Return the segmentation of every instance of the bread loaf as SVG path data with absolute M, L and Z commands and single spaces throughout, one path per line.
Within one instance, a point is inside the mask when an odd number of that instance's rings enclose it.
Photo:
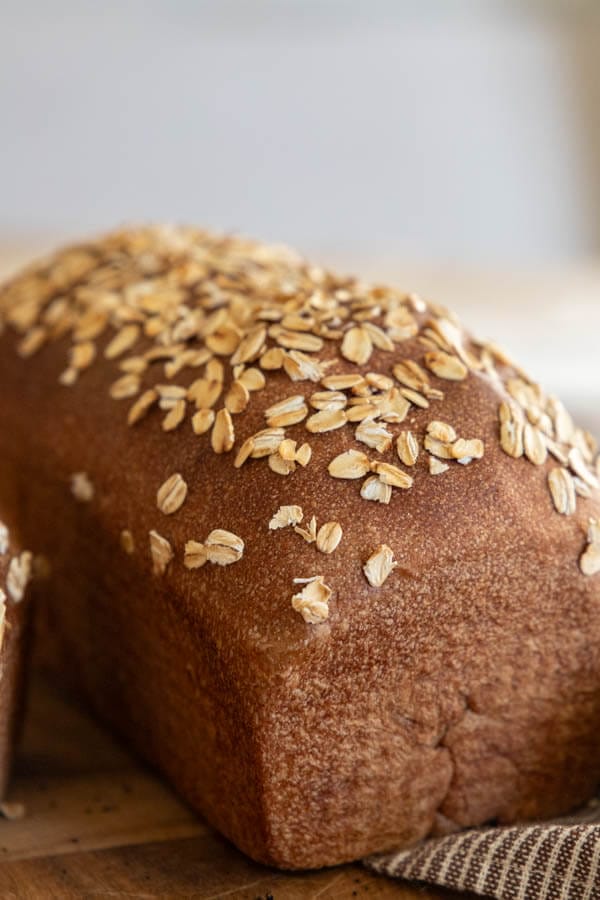
M 185 228 L 128 229 L 64 251 L 21 274 L 0 291 L 0 513 L 15 523 L 15 539 L 49 559 L 50 575 L 37 596 L 39 644 L 46 665 L 83 697 L 88 706 L 166 777 L 191 805 L 250 856 L 267 864 L 292 868 L 330 865 L 417 841 L 425 836 L 493 820 L 505 822 L 564 813 L 589 798 L 600 780 L 600 505 L 596 442 L 495 346 L 471 338 L 451 313 L 392 287 L 370 284 L 311 266 L 287 250 Z

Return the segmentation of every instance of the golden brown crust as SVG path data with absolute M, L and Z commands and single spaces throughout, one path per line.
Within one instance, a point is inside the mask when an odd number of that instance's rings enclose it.
M 459 349 L 435 334 L 449 318 L 393 291 L 395 315 L 370 313 L 360 284 L 314 273 L 326 298 L 337 290 L 362 296 L 320 350 L 302 350 L 308 358 L 333 360 L 319 382 L 289 379 L 293 370 L 263 368 L 279 361 L 281 332 L 264 341 L 246 366 L 253 391 L 228 366 L 257 324 L 242 325 L 236 339 L 224 326 L 218 337 L 224 371 L 224 398 L 240 380 L 229 401 L 233 412 L 191 423 L 197 397 L 148 397 L 144 416 L 128 426 L 128 409 L 159 383 L 187 387 L 201 376 L 201 404 L 208 403 L 215 369 L 163 368 L 165 360 L 146 368 L 133 396 L 126 382 L 115 391 L 118 339 L 134 358 L 154 343 L 108 324 L 77 361 L 95 360 L 59 383 L 74 342 L 67 330 L 26 359 L 16 353 L 15 320 L 0 338 L 0 495 L 21 540 L 51 560 L 52 574 L 40 616 L 46 658 L 215 825 L 253 857 L 279 866 L 323 866 L 416 840 L 438 828 L 559 813 L 587 799 L 600 779 L 600 580 L 578 566 L 600 508 L 591 441 L 495 350 L 477 345 L 457 329 Z M 338 414 L 389 392 L 394 385 L 394 414 L 355 436 L 360 420 L 326 431 Z M 284 427 L 274 461 L 238 456 L 245 441 L 266 427 L 265 411 L 274 428 Z M 49 276 L 43 271 L 0 296 L 0 308 L 23 309 L 29 292 L 43 291 Z M 350 449 L 368 459 L 360 479 L 332 477 L 330 462 Z M 340 523 L 343 537 L 329 554 L 313 538 L 325 523 Z M 268 525 L 281 506 L 301 506 L 303 522 L 274 529 Z M 193 233 L 167 272 L 184 268 L 192 245 L 216 247 L 215 239 Z M 246 244 L 248 268 L 264 265 L 284 278 L 268 251 Z M 362 566 L 384 544 L 394 556 L 369 579 Z M 315 575 L 332 593 L 315 588 L 306 604 L 291 601 Z M 315 392 L 341 392 L 328 411 L 310 404 Z M 330 376 L 344 374 L 374 378 L 341 388 Z M 223 272 L 203 275 L 225 291 L 234 291 Z M 95 256 L 124 239 L 118 237 L 85 250 Z M 292 395 L 300 396 L 290 412 L 270 408 Z M 223 243 L 222 267 L 241 251 Z M 365 499 L 360 490 L 390 496 L 388 504 Z M 553 491 L 547 481 L 553 468 L 565 473 Z M 141 259 L 140 232 L 125 238 Z M 24 329 L 28 342 L 40 341 L 30 320 Z M 556 461 L 574 447 L 588 459 L 574 458 Z M 302 465 L 296 457 L 306 442 L 312 452 Z M 205 350 L 205 341 L 192 339 L 187 349 Z M 432 475 L 432 459 L 449 468 Z M 244 309 L 244 290 L 234 308 Z

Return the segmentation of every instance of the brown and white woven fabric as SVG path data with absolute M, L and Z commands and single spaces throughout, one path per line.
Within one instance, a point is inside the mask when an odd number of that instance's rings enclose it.
M 369 858 L 365 863 L 375 871 L 399 878 L 470 892 L 500 900 L 600 900 L 600 804 L 595 801 L 577 815 L 546 823 L 477 829 L 426 841 L 410 849 Z

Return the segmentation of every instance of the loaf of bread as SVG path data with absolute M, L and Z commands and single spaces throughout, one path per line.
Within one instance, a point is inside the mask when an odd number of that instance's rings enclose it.
M 127 229 L 64 251 L 21 274 L 0 291 L 0 514 L 14 523 L 16 540 L 48 560 L 49 576 L 36 591 L 38 640 L 45 665 L 82 697 L 91 709 L 166 777 L 188 802 L 247 854 L 264 863 L 290 868 L 331 865 L 487 821 L 509 822 L 563 813 L 588 799 L 600 781 L 600 506 L 596 443 L 500 349 L 466 334 L 452 313 L 390 286 L 370 284 L 307 264 L 288 250 L 184 228 Z

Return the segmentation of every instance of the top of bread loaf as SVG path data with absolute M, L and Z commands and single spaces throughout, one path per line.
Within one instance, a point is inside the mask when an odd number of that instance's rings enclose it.
M 494 345 L 469 337 L 451 312 L 398 289 L 338 275 L 304 262 L 289 250 L 187 228 L 149 227 L 115 232 L 98 241 L 68 248 L 15 278 L 0 291 L 0 326 L 18 333 L 17 350 L 21 357 L 30 358 L 52 343 L 61 346 L 64 364 L 54 373 L 63 390 L 84 389 L 89 370 L 98 366 L 109 372 L 115 425 L 181 434 L 186 429 L 222 458 L 222 468 L 261 467 L 261 482 L 314 477 L 314 466 L 325 472 L 333 490 L 352 493 L 352 510 L 359 496 L 366 518 L 374 504 L 397 505 L 426 478 L 440 482 L 422 515 L 431 519 L 442 515 L 446 479 L 450 496 L 479 490 L 482 505 L 490 482 L 475 473 L 487 455 L 525 460 L 536 468 L 557 516 L 574 516 L 580 498 L 585 500 L 598 485 L 599 461 L 595 440 L 575 425 L 560 401 L 548 395 Z M 224 528 L 217 518 L 208 534 L 190 533 L 181 554 L 165 532 L 165 517 L 176 516 L 185 505 L 191 480 L 176 468 L 154 487 L 156 524 L 148 536 L 151 564 L 157 577 L 174 565 L 195 569 L 213 565 L 229 566 L 242 559 L 253 534 Z M 290 529 L 324 555 L 344 553 L 344 527 L 319 509 L 303 509 L 285 489 L 286 498 L 264 523 L 265 530 Z M 315 557 L 315 574 L 301 571 L 289 591 L 292 607 L 311 626 L 326 621 L 334 584 L 321 557 Z M 399 565 L 382 532 L 379 544 L 347 547 L 345 559 L 361 567 L 369 586 L 379 588 Z M 600 571 L 600 526 L 591 517 L 575 557 L 584 575 Z M 96 486 L 85 470 L 72 473 L 71 489 L 77 501 L 92 500 Z M 471 419 L 483 426 L 466 430 L 455 412 L 469 407 L 470 397 L 477 407 Z M 136 542 L 128 527 L 119 536 L 125 553 L 136 552 Z M 206 477 L 200 469 L 195 487 Z

